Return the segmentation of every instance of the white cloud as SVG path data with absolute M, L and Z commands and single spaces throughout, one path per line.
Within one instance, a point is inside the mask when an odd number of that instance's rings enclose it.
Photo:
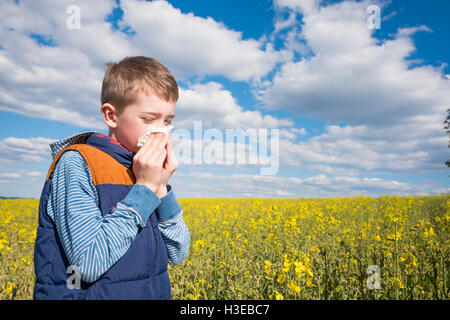
M 38 162 L 46 160 L 51 153 L 50 149 L 49 144 L 55 141 L 55 140 L 50 139 L 42 137 L 30 138 L 25 139 L 21 138 L 9 137 L 4 139 L 0 140 L 0 161 L 7 163 L 12 163 L 16 164 L 26 162 Z
M 285 29 L 291 27 L 296 24 L 296 13 L 292 12 L 291 11 L 288 18 L 284 20 L 275 20 L 274 26 L 274 30 L 272 36 Z
M 434 136 L 434 125 L 424 126 L 421 132 L 410 132 L 410 125 L 396 126 L 389 128 L 374 128 L 367 125 L 351 126 L 326 125 L 323 133 L 304 140 L 297 141 L 298 137 L 307 133 L 304 128 L 294 128 L 280 129 L 279 144 L 279 166 L 300 166 L 313 171 L 336 175 L 358 176 L 361 172 L 368 171 L 406 173 L 416 173 L 445 172 L 447 169 L 444 164 L 448 157 L 448 138 L 443 130 L 438 136 Z M 241 142 L 226 141 L 226 130 L 218 130 L 221 134 L 218 141 L 207 138 L 200 141 L 190 135 L 187 139 L 180 139 L 174 134 L 174 147 L 181 152 L 187 149 L 191 150 L 189 162 L 180 160 L 185 165 L 194 165 L 190 161 L 195 158 L 195 144 L 205 157 L 207 147 L 221 150 L 219 156 L 215 155 L 211 162 L 217 165 L 230 165 L 224 162 L 218 162 L 218 159 L 225 159 L 227 153 L 226 149 L 233 150 L 236 146 L 237 154 L 246 161 L 241 167 L 262 167 L 276 160 L 271 158 L 270 152 L 263 157 L 258 157 L 257 150 L 249 150 L 251 144 L 247 141 Z M 248 159 L 251 153 L 259 162 L 251 164 Z M 201 135 L 205 135 L 207 127 L 203 124 Z M 256 147 L 261 148 L 261 140 Z M 412 128 L 419 125 L 412 123 Z M 231 165 L 236 166 L 236 160 Z M 433 122 L 428 119 L 428 124 Z
M 154 1 L 150 2 L 128 0 L 120 2 L 124 12 L 123 25 L 130 25 L 136 33 L 131 41 L 140 52 L 145 53 L 150 52 L 154 55 L 159 57 L 173 69 L 175 73 L 181 77 L 188 77 L 194 75 L 224 75 L 232 80 L 244 80 L 257 79 L 265 75 L 274 68 L 276 63 L 290 59 L 289 52 L 276 52 L 270 44 L 263 49 L 263 43 L 253 39 L 242 39 L 242 32 L 233 30 L 209 17 L 205 18 L 196 16 L 192 13 L 185 14 L 165 1 Z
M 20 174 L 16 173 L 2 173 L 1 175 L 0 173 L 0 178 L 13 179 L 17 180 L 16 179 L 20 178 Z
M 177 127 L 192 128 L 194 120 L 200 120 L 209 126 L 213 125 L 218 128 L 274 128 L 288 126 L 293 124 L 291 120 L 287 119 L 278 119 L 269 115 L 262 115 L 260 111 L 254 111 L 244 110 L 237 102 L 230 91 L 224 89 L 220 83 L 214 82 L 210 82 L 203 84 L 196 84 L 187 89 L 180 89 L 180 97 L 176 107 L 176 122 Z
M 221 197 L 225 194 L 230 197 L 321 197 L 352 196 L 362 194 L 374 196 L 379 196 L 387 193 L 396 195 L 427 194 L 432 185 L 416 185 L 395 180 L 387 180 L 379 178 L 361 178 L 350 176 L 341 176 L 329 177 L 323 174 L 302 179 L 298 178 L 271 176 L 263 176 L 247 174 L 240 174 L 222 175 L 199 172 L 192 172 L 180 177 L 176 175 L 170 182 L 173 186 L 177 196 L 184 197 Z
M 280 138 L 283 139 L 283 138 L 291 141 L 295 141 L 298 137 L 299 136 L 306 135 L 307 133 L 306 129 L 304 128 L 288 128 L 286 129 L 280 129 Z
M 327 173 L 333 175 L 342 175 L 355 176 L 359 176 L 361 172 L 357 169 L 351 168 L 337 167 L 333 167 L 328 165 L 320 164 L 315 164 L 307 166 L 308 170 L 315 172 L 313 171 L 315 171 Z
M 429 66 L 412 67 L 407 59 L 415 50 L 414 43 L 409 36 L 418 31 L 430 31 L 426 26 L 400 29 L 396 39 L 379 42 L 365 24 L 368 1 L 355 2 L 346 1 L 322 7 L 318 10 L 303 10 L 303 24 L 297 38 L 303 38 L 315 56 L 283 64 L 269 85 L 259 91 L 260 98 L 268 108 L 288 110 L 302 115 L 330 121 L 337 121 L 355 125 L 364 123 L 382 126 L 408 122 L 412 117 L 420 115 L 442 114 L 450 103 L 450 83 L 444 79 L 439 69 Z
M 180 81 L 185 77 L 208 75 L 223 75 L 233 80 L 256 80 L 272 70 L 276 63 L 290 59 L 290 54 L 274 51 L 270 44 L 263 48 L 264 42 L 242 38 L 242 33 L 231 29 L 211 18 L 204 19 L 191 13 L 185 14 L 165 1 L 148 2 L 131 0 L 120 2 L 124 11 L 123 20 L 118 23 L 120 28 L 131 27 L 135 33 L 131 38 L 122 32 L 112 30 L 111 24 L 104 19 L 116 8 L 115 0 L 101 1 L 79 1 L 75 3 L 81 10 L 81 29 L 67 29 L 66 23 L 69 16 L 66 11 L 73 1 L 49 1 L 21 1 L 16 5 L 14 1 L 0 2 L 0 11 L 4 14 L 0 26 L 0 34 L 4 50 L 0 50 L 0 110 L 18 113 L 26 116 L 42 118 L 94 129 L 106 129 L 100 113 L 100 94 L 105 62 L 117 61 L 127 55 L 143 55 L 155 57 L 166 65 Z M 194 114 L 216 121 L 220 125 L 231 127 L 234 123 L 273 127 L 291 123 L 254 111 L 245 111 L 232 100 L 231 93 L 226 102 L 206 105 L 200 96 L 205 96 L 207 87 L 215 90 L 210 96 L 228 94 L 211 84 L 205 84 L 194 89 L 190 88 L 184 90 L 191 99 L 187 102 L 180 100 L 180 108 L 189 115 Z M 30 38 L 31 32 L 54 42 L 55 46 L 45 46 Z M 224 117 L 220 107 L 231 112 Z M 202 106 L 194 105 L 198 100 Z
M 39 181 L 42 177 L 43 175 L 44 174 L 38 171 L 28 171 L 30 172 L 25 172 L 25 175 L 30 178 L 30 181 Z
M 285 8 L 289 8 L 293 10 L 295 12 L 301 12 L 307 14 L 311 14 L 317 11 L 319 8 L 321 1 L 322 0 L 274 0 L 274 4 L 276 8 L 280 9 Z
M 215 128 L 211 130 L 205 130 L 198 128 L 197 134 L 194 130 L 194 135 L 185 136 L 183 131 L 173 130 L 172 134 L 174 153 L 180 165 L 192 167 L 202 166 L 204 168 L 213 167 L 217 168 L 222 166 L 226 167 L 241 168 L 249 167 L 258 168 L 268 168 L 270 165 L 275 171 L 279 164 L 279 154 L 277 151 L 271 152 L 272 144 L 275 148 L 273 141 L 275 139 L 268 130 L 268 139 L 260 142 L 257 129 L 255 132 L 255 137 L 250 138 L 250 132 L 246 130 L 239 131 L 234 129 L 222 131 Z M 267 149 L 261 149 L 263 145 L 267 145 Z
M 299 135 L 306 135 L 307 133 L 306 129 L 304 128 L 292 128 L 288 129 L 292 132 L 293 132 Z
M 283 64 L 273 78 L 255 92 L 268 109 L 288 110 L 295 114 L 343 124 L 339 126 L 327 125 L 323 134 L 298 143 L 293 142 L 289 135 L 283 133 L 283 139 L 280 143 L 280 158 L 286 163 L 292 165 L 322 165 L 321 169 L 331 173 L 331 165 L 350 167 L 360 170 L 387 170 L 409 172 L 439 172 L 445 170 L 444 163 L 448 156 L 447 139 L 442 127 L 450 101 L 450 83 L 442 73 L 442 69 L 426 65 L 416 66 L 408 58 L 416 49 L 410 36 L 419 31 L 431 32 L 426 25 L 408 28 L 399 28 L 392 40 L 379 41 L 366 26 L 367 15 L 366 10 L 371 1 L 344 1 L 320 6 L 320 1 L 275 0 L 276 8 L 301 15 L 301 22 L 291 25 L 284 42 L 291 50 L 306 54 L 298 61 L 291 61 Z
M 66 26 L 67 15 L 66 10 L 73 1 L 20 1 L 18 5 L 11 1 L 1 1 L 0 7 L 3 17 L 0 26 L 0 34 L 4 50 L 0 50 L 0 110 L 15 112 L 26 116 L 44 118 L 85 127 L 99 128 L 103 126 L 99 112 L 99 97 L 105 59 L 117 59 L 127 52 L 126 36 L 121 33 L 112 33 L 107 22 L 102 21 L 116 4 L 112 1 L 79 2 L 82 24 L 80 30 L 69 30 Z M 32 33 L 52 39 L 56 46 L 41 45 L 29 37 Z
M 407 173 L 443 172 L 446 170 L 444 163 L 448 156 L 447 144 L 448 139 L 443 131 L 438 135 L 433 131 L 434 127 L 430 125 L 431 128 L 423 127 L 421 132 L 409 132 L 416 126 L 413 122 L 411 125 L 394 126 L 389 128 L 374 128 L 367 125 L 351 126 L 339 126 L 331 125 L 325 126 L 325 132 L 307 140 L 296 143 L 286 139 L 280 139 L 280 155 L 281 163 L 296 166 L 318 164 L 330 166 L 334 165 L 363 170 L 384 170 Z M 331 169 L 316 166 L 312 168 L 331 173 Z
M 41 177 L 43 174 L 41 172 L 37 171 L 30 171 L 32 172 L 27 172 L 26 175 L 32 177 Z
M 400 28 L 397 32 L 396 36 L 399 37 L 409 37 L 413 35 L 415 33 L 420 31 L 431 32 L 433 31 L 428 27 L 424 25 L 420 25 L 422 26 L 405 28 Z

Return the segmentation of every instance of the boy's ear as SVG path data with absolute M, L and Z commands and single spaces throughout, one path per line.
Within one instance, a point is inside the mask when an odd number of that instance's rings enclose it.
M 108 127 L 112 128 L 116 128 L 117 126 L 117 112 L 114 106 L 109 103 L 106 103 L 102 105 L 101 110 L 102 115 L 105 122 Z

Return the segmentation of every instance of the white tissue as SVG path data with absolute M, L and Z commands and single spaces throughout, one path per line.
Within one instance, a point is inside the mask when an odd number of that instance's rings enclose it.
M 167 134 L 168 134 L 170 130 L 175 126 L 171 125 L 163 127 L 159 128 L 154 127 L 156 126 L 150 125 L 145 134 L 141 136 L 138 140 L 137 146 L 140 147 L 142 147 L 150 135 L 154 132 L 161 132 Z

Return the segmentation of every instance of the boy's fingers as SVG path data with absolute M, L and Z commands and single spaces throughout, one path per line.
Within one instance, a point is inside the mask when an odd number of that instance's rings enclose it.
M 165 156 L 166 158 L 166 154 L 165 150 L 161 150 L 163 151 L 156 156 L 155 161 L 159 166 L 163 167 Z
M 139 151 L 142 152 L 141 158 L 142 157 L 144 162 L 148 162 L 152 156 L 158 143 L 159 137 L 155 136 L 156 135 L 151 134 L 144 143 L 144 144 Z
M 172 137 L 170 132 L 169 131 L 168 138 L 168 144 L 167 142 L 168 150 L 169 150 L 171 151 L 173 146 L 172 141 Z
M 170 138 L 169 137 L 168 142 L 166 146 L 167 156 L 167 160 L 170 164 L 172 161 L 173 157 L 172 142 Z
M 162 153 L 167 153 L 165 146 L 166 146 L 167 140 L 164 133 L 152 133 L 141 148 L 142 152 L 142 159 L 144 163 L 151 162 L 158 163 L 162 162 L 159 159 Z M 165 154 L 164 157 L 165 159 Z
M 159 139 L 158 148 L 164 149 L 166 148 L 167 140 L 166 134 L 162 133 L 158 133 L 159 137 L 160 135 Z
M 142 150 L 142 152 L 145 152 L 149 147 L 155 139 L 156 138 L 152 135 L 150 135 L 146 140 L 140 150 Z
M 138 150 L 135 155 L 133 159 L 136 160 L 141 157 L 143 157 L 148 146 L 151 142 L 150 137 L 149 137 Z
M 155 141 L 154 145 L 151 150 L 148 151 L 148 153 L 152 154 L 156 154 L 154 155 L 157 156 L 162 152 L 166 152 L 165 149 L 165 138 L 160 135 L 164 135 L 163 134 L 159 134 L 159 137 L 155 138 L 156 141 Z
M 178 165 L 177 160 L 174 155 L 173 150 L 173 146 L 171 136 L 171 132 L 169 132 L 167 139 L 167 144 L 165 145 L 166 157 L 164 160 L 163 164 L 163 168 L 166 170 L 170 170 L 171 172 L 170 174 L 177 169 Z

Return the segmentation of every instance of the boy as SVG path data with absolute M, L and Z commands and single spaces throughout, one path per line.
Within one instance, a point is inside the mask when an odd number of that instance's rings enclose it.
M 191 236 L 183 219 L 183 212 L 168 181 L 178 165 L 173 153 L 171 135 L 161 132 L 151 134 L 142 147 L 137 147 L 138 138 L 144 134 L 150 124 L 158 128 L 170 125 L 178 95 L 178 86 L 171 72 L 156 59 L 141 57 L 128 57 L 117 63 L 108 63 L 102 87 L 102 116 L 109 129 L 109 135 L 88 131 L 51 144 L 53 161 L 46 178 L 39 205 L 39 222 L 36 239 L 34 260 L 36 279 L 34 290 L 34 299 L 170 299 L 170 282 L 167 270 L 168 262 L 176 266 L 187 257 Z

